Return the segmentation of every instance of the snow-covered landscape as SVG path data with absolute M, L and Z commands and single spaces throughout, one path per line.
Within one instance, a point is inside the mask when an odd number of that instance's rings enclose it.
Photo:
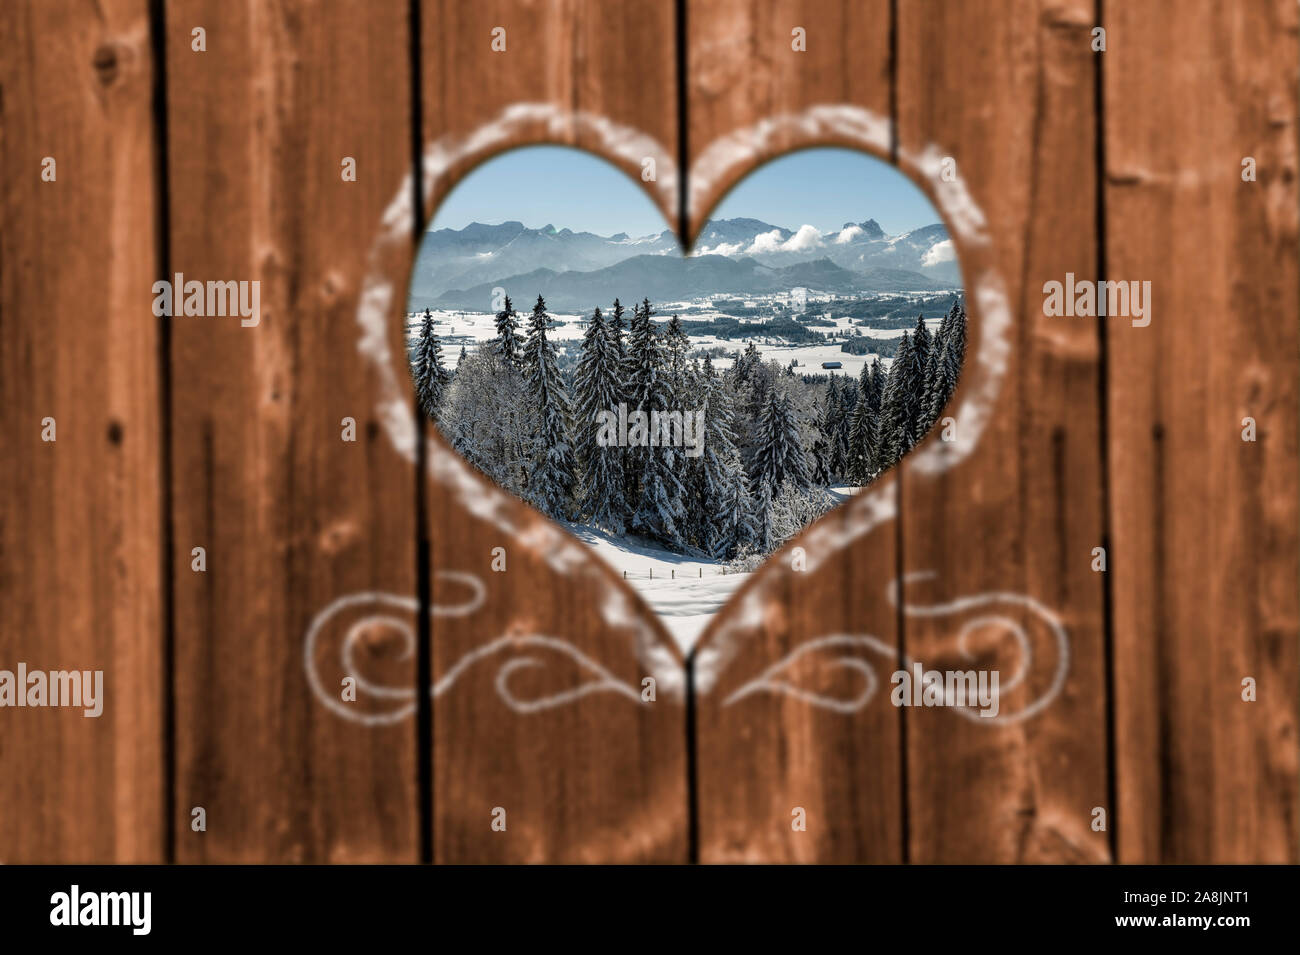
M 565 522 L 563 526 L 615 569 L 656 613 L 683 653 L 687 654 L 707 627 L 712 617 L 749 577 L 750 571 L 729 566 L 726 562 L 701 556 L 673 552 L 635 535 L 616 536 L 598 528 Z M 828 489 L 837 505 L 861 489 L 855 487 L 838 486 Z
M 608 232 L 555 227 L 566 211 L 554 208 L 545 227 L 514 220 L 432 228 L 422 244 L 408 302 L 407 341 L 417 397 L 453 448 L 489 478 L 565 526 L 629 582 L 687 653 L 717 611 L 767 555 L 895 464 L 937 420 L 956 383 L 965 351 L 966 314 L 951 242 L 940 223 L 888 234 L 871 218 L 823 230 L 807 223 L 791 228 L 743 214 L 706 223 L 692 253 L 684 257 L 670 231 L 630 237 L 611 208 Z

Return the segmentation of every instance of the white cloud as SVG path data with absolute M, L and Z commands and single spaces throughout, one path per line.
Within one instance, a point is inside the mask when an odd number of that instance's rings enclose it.
M 779 252 L 795 252 L 818 248 L 824 244 L 825 236 L 814 226 L 806 224 L 787 239 L 783 238 L 780 230 L 775 229 L 759 234 L 747 247 L 743 242 L 733 243 L 720 243 L 714 246 L 698 248 L 692 255 L 749 255 Z
M 788 239 L 783 239 L 780 231 L 776 229 L 757 235 L 745 254 L 758 254 L 762 253 L 802 251 L 820 246 L 822 242 L 822 233 L 812 225 L 804 224 Z
M 932 266 L 956 260 L 955 251 L 951 239 L 945 239 L 931 246 L 922 257 L 921 266 Z
M 840 244 L 846 244 L 864 233 L 861 227 L 856 225 L 849 225 L 840 231 L 835 238 L 835 243 Z
M 801 226 L 798 230 L 783 246 L 783 251 L 801 251 L 820 246 L 823 238 L 822 233 L 813 226 L 806 224 Z
M 773 230 L 757 235 L 750 247 L 745 251 L 749 254 L 780 251 L 783 241 L 780 231 L 773 228 Z
M 737 254 L 741 252 L 743 248 L 743 243 L 721 243 L 712 247 L 704 247 L 696 249 L 692 254 L 697 256 L 702 255 L 716 255 L 729 256 Z

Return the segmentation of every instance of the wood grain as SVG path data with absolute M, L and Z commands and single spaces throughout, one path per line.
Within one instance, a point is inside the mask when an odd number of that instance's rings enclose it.
M 891 108 L 890 3 L 886 0 L 864 0 L 848 3 L 832 0 L 774 0 L 768 3 L 745 0 L 690 0 L 686 3 L 689 149 L 693 161 L 722 136 L 752 128 L 756 123 L 822 103 L 851 103 L 888 118 Z M 707 220 L 715 204 L 750 170 L 735 168 L 698 197 L 688 226 L 691 239 Z M 762 138 L 765 159 L 814 143 L 794 132 L 777 131 Z M 817 140 L 818 145 L 856 144 L 832 133 Z M 792 46 L 796 28 L 804 29 L 805 52 L 795 52 Z M 751 145 L 760 141 L 750 132 Z
M 174 1 L 25 2 L 0 5 L 0 419 L 0 665 L 105 670 L 105 716 L 50 709 L 0 709 L 0 862 L 416 862 L 463 862 L 1299 862 L 1300 526 L 1297 10 L 1292 0 L 1127 4 L 1072 0 L 918 4 L 904 0 L 687 0 L 682 35 L 675 3 L 580 0 Z M 794 148 L 856 141 L 782 119 L 812 106 L 861 106 L 897 130 L 889 149 L 905 171 L 927 143 L 946 150 L 986 220 L 986 242 L 957 241 L 964 269 L 1001 280 L 1010 304 L 1009 348 L 994 411 L 972 456 L 938 477 L 907 461 L 872 496 L 826 518 L 816 533 L 852 543 L 800 574 L 783 551 L 705 637 L 693 663 L 695 700 L 666 684 L 653 705 L 604 691 L 540 713 L 511 707 L 589 678 L 570 656 L 526 643 L 530 633 L 562 639 L 632 688 L 654 667 L 680 682 L 683 663 L 657 622 L 635 614 L 610 624 L 611 572 L 592 557 L 563 566 L 548 524 L 474 484 L 458 490 L 437 438 L 421 476 L 377 405 L 382 371 L 359 353 L 358 300 L 382 218 L 417 220 L 403 201 L 422 194 L 426 217 L 473 166 L 503 149 L 539 141 L 573 144 L 615 160 L 687 236 L 756 163 Z M 917 604 L 999 593 L 1028 596 L 1063 622 L 1070 644 L 1065 689 L 1032 720 L 988 727 L 943 710 L 896 710 L 887 699 L 894 656 L 945 666 L 1014 666 L 1005 637 L 983 628 L 962 657 L 956 629 L 972 617 L 900 617 L 886 591 L 902 570 L 936 573 L 903 591 Z M 863 709 L 840 714 L 773 690 L 734 694 L 812 639 L 870 632 L 877 649 L 851 651 L 882 683 Z M 1045 317 L 1040 289 L 1065 275 L 1152 282 L 1152 323 Z M 200 280 L 261 281 L 261 320 L 152 316 L 152 282 L 176 272 Z M 433 676 L 458 676 L 417 719 L 418 543 L 427 537 L 434 608 L 466 596 L 443 572 L 471 572 L 489 588 L 478 612 L 431 619 Z M 731 134 L 749 163 L 725 165 L 679 222 L 679 146 L 694 160 Z M 780 674 L 798 687 L 848 699 L 865 678 L 825 647 Z M 1038 693 L 1056 662 L 1041 619 L 1006 606 L 1035 650 L 1028 684 L 1001 700 L 1008 713 Z M 389 346 L 401 358 L 405 284 L 416 247 L 399 238 L 378 266 L 393 284 Z M 399 695 L 327 707 L 308 678 L 335 704 L 347 644 L 365 674 Z M 307 631 L 337 599 L 355 597 L 308 655 Z M 432 146 L 453 161 L 415 186 L 412 158 Z M 978 352 L 992 312 L 972 301 L 972 353 Z M 516 638 L 459 672 L 455 666 L 502 634 Z M 658 162 L 659 182 L 640 182 L 642 144 Z M 969 362 L 951 409 L 978 384 Z M 1107 52 L 1089 49 L 1096 21 L 1107 28 Z M 58 181 L 41 182 L 42 157 L 56 157 Z M 40 441 L 43 417 L 57 419 L 58 442 Z M 1092 571 L 1094 546 L 1108 546 L 1106 574 Z M 507 28 L 507 52 L 490 50 L 495 26 Z M 190 830 L 194 806 L 207 810 L 207 832 Z M 341 441 L 342 418 L 356 419 L 358 441 Z M 206 548 L 206 572 L 190 569 L 194 546 Z M 1108 830 L 1091 829 L 1093 807 L 1107 809 Z M 507 831 L 491 831 L 493 808 L 507 810 Z M 357 159 L 357 182 L 340 177 L 345 156 Z M 793 28 L 806 30 L 807 52 L 791 50 Z M 504 140 L 480 134 L 507 118 Z
M 987 219 L 992 247 L 988 261 L 973 260 L 957 242 L 967 280 L 987 267 L 1001 278 L 1011 310 L 1010 348 L 994 410 L 971 457 L 940 476 L 927 475 L 903 460 L 903 564 L 908 573 L 933 572 L 934 579 L 908 589 L 919 604 L 997 593 L 1019 594 L 1035 600 L 1059 617 L 1068 635 L 1068 673 L 1063 691 L 1037 717 L 1005 725 L 958 718 L 951 710 L 915 708 L 906 711 L 909 858 L 915 862 L 1088 862 L 1110 858 L 1106 832 L 1091 829 L 1093 807 L 1107 808 L 1106 676 L 1103 577 L 1092 570 L 1092 548 L 1104 544 L 1098 332 L 1095 320 L 1045 317 L 1041 289 L 1046 280 L 1096 274 L 1094 60 L 1089 48 L 1090 2 L 900 6 L 898 99 L 900 148 L 906 152 L 933 143 L 953 158 Z M 1004 693 L 1000 707 L 1007 716 L 1048 692 L 1061 656 L 1044 622 L 1000 599 L 962 614 L 905 617 L 904 640 L 909 657 L 937 669 L 997 668 L 1005 686 L 1020 663 L 1030 666 L 1023 688 Z M 1031 657 L 1018 653 L 1008 631 L 993 624 L 971 634 L 969 657 L 962 654 L 958 628 L 982 614 L 1006 613 L 1029 629 Z M 991 317 L 982 301 L 970 298 L 972 344 L 951 409 L 959 407 Z M 922 445 L 941 441 L 933 431 Z
M 507 660 L 536 661 L 508 681 L 512 691 L 527 700 L 580 684 L 585 674 L 559 653 L 516 646 L 477 664 L 437 699 L 434 709 L 434 851 L 437 862 L 687 861 L 686 717 L 682 695 L 661 690 L 655 703 L 638 703 L 618 694 L 596 693 L 561 707 L 524 714 L 508 707 L 495 682 Z M 648 135 L 663 146 L 655 161 L 661 175 L 675 165 L 677 137 L 673 7 L 653 0 L 616 4 L 565 2 L 424 3 L 421 14 L 425 139 L 453 136 L 489 123 L 508 105 L 521 102 L 559 107 L 557 118 L 518 128 L 504 144 L 468 156 L 431 185 L 430 214 L 458 176 L 493 152 L 530 142 L 547 141 L 582 146 L 611 159 L 610 140 L 580 121 L 588 114 Z M 488 604 L 474 616 L 434 618 L 433 675 L 440 680 L 468 654 L 500 636 L 544 635 L 566 641 L 629 686 L 641 687 L 646 638 L 627 626 L 612 626 L 602 617 L 605 587 L 624 588 L 597 558 L 584 554 L 568 570 L 555 568 L 542 520 L 514 501 L 503 502 L 498 516 L 522 528 L 513 538 L 486 517 L 474 517 L 446 484 L 429 484 L 429 528 L 433 569 L 468 571 L 487 578 Z M 681 661 L 651 612 L 641 608 L 642 621 L 680 683 Z M 672 227 L 677 226 L 673 199 L 662 190 L 650 190 Z M 506 548 L 506 572 L 491 571 L 493 547 Z M 632 189 L 640 186 L 640 162 L 623 162 Z M 492 52 L 493 28 L 505 28 L 506 51 Z M 492 811 L 505 809 L 506 831 L 492 831 Z M 434 456 L 450 454 L 436 437 Z
M 261 281 L 261 322 L 251 329 L 230 318 L 177 318 L 172 339 L 177 712 L 176 851 L 181 861 L 346 862 L 419 859 L 415 718 L 387 727 L 362 726 L 329 712 L 311 693 L 304 664 L 304 638 L 312 619 L 336 598 L 368 590 L 415 596 L 414 468 L 390 444 L 377 421 L 373 372 L 357 350 L 356 303 L 368 249 L 411 164 L 407 11 L 404 2 L 242 3 L 197 0 L 166 5 L 171 267 L 191 278 Z M 414 655 L 393 626 L 375 626 L 362 641 L 362 657 L 384 683 L 415 691 Z M 191 572 L 193 546 L 207 548 L 207 573 Z M 207 832 L 191 832 L 190 809 L 207 809 Z M 207 53 L 191 51 L 191 28 L 207 29 Z M 356 158 L 357 182 L 342 181 L 341 161 Z M 356 443 L 341 440 L 344 416 L 357 422 Z M 341 695 L 339 677 L 332 673 L 327 688 Z
M 1297 9 L 1292 2 L 1105 5 L 1109 50 L 1103 58 L 1106 126 L 1106 269 L 1109 279 L 1151 282 L 1151 323 L 1143 328 L 1118 319 L 1107 322 L 1112 499 L 1117 765 L 1119 856 L 1123 862 L 1297 862 L 1300 843 L 1297 818 L 1297 372 Z M 1242 181 L 1242 160 L 1249 155 L 1257 162 L 1257 182 Z M 1244 702 L 1242 680 L 1256 680 L 1257 702 Z M 1256 421 L 1257 440 L 1243 441 L 1243 418 Z
M 897 570 L 892 526 L 864 536 L 818 571 L 794 572 L 789 553 L 773 558 L 748 586 L 765 590 L 762 615 L 732 632 L 724 621 L 703 637 L 696 651 L 698 812 L 699 859 L 704 862 L 898 862 L 903 858 L 898 715 L 880 689 L 866 707 L 851 715 L 825 710 L 791 696 L 759 692 L 728 702 L 739 689 L 810 640 L 835 633 L 869 633 L 889 647 L 897 646 L 896 616 L 884 595 Z M 769 117 L 823 103 L 844 101 L 889 116 L 889 4 L 693 2 L 688 5 L 689 142 L 693 159 L 721 137 L 744 130 Z M 862 673 L 834 664 L 835 651 L 801 656 L 784 676 L 801 687 L 847 700 L 861 690 Z M 750 138 L 746 148 L 757 153 L 755 162 L 719 179 L 691 211 L 693 229 L 698 229 L 727 188 L 765 159 L 811 143 L 799 134 L 780 132 L 762 139 Z M 885 691 L 893 660 L 859 649 L 848 653 L 872 667 Z M 863 519 L 864 501 L 827 517 L 832 526 Z M 791 46 L 795 26 L 806 30 L 807 52 L 796 53 Z M 807 830 L 793 828 L 796 808 L 806 813 Z
M 0 220 L 0 407 L 4 445 L 0 468 L 0 668 L 104 670 L 104 715 L 85 719 L 80 709 L 10 709 L 0 710 L 0 862 L 158 862 L 164 857 L 162 817 L 166 794 L 161 570 L 161 489 L 158 324 L 149 307 L 158 260 L 157 201 L 151 98 L 153 72 L 147 6 L 143 1 L 101 3 L 94 17 L 84 3 L 5 4 L 0 11 L 0 162 L 4 189 Z M 55 418 L 57 441 L 42 442 L 42 418 Z M 56 181 L 41 181 L 43 158 L 54 158 Z

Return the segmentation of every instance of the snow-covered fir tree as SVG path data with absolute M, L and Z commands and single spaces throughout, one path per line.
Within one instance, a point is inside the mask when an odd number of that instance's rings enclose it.
M 809 455 L 812 466 L 812 480 L 815 485 L 827 486 L 833 483 L 833 471 L 832 464 L 834 455 L 837 426 L 836 417 L 839 407 L 839 399 L 838 392 L 834 386 L 835 380 L 832 376 L 817 423 L 817 432 Z
M 917 430 L 918 438 L 929 430 L 935 419 L 929 415 L 929 411 L 938 378 L 938 364 L 942 347 L 942 342 L 936 335 L 932 340 L 927 359 L 922 371 L 921 382 L 922 395 L 918 410 L 918 421 Z
M 909 334 L 905 331 L 897 348 L 886 380 L 877 427 L 878 470 L 883 471 L 893 466 L 913 445 L 917 437 L 915 430 L 919 417 L 922 383 L 922 374 Z
M 877 474 L 879 455 L 877 444 L 877 414 L 871 407 L 869 392 L 862 392 L 850 417 L 849 452 L 847 466 L 847 476 L 850 481 L 858 485 L 866 485 Z
M 522 358 L 526 399 L 533 416 L 533 453 L 527 488 L 527 498 L 543 512 L 558 519 L 568 519 L 571 515 L 573 494 L 576 481 L 574 457 L 569 432 L 570 403 L 564 381 L 558 370 L 555 348 L 547 337 L 550 320 L 543 298 L 539 295 L 530 318 Z
M 967 325 L 967 313 L 960 298 L 954 304 L 950 310 L 948 317 L 950 323 L 947 335 L 948 340 L 952 343 L 952 360 L 955 364 L 953 375 L 954 380 L 959 372 L 965 357 L 968 330 Z
M 679 447 L 630 447 L 627 462 L 633 479 L 630 483 L 631 499 L 634 503 L 629 528 L 680 549 L 685 546 L 685 489 L 677 473 L 678 460 L 685 457 Z M 641 410 L 648 418 L 654 411 L 664 414 L 673 409 L 673 395 L 667 378 L 663 350 L 659 335 L 652 321 L 653 309 L 646 298 L 634 311 L 627 348 L 629 410 Z
M 851 379 L 842 379 L 832 374 L 829 378 L 819 425 L 819 436 L 826 444 L 826 473 L 829 479 L 821 483 L 829 484 L 846 475 L 847 468 L 850 427 L 846 419 L 852 413 L 853 403 L 850 398 L 846 398 L 846 392 L 852 393 L 856 388 Z
M 741 462 L 732 427 L 732 409 L 729 395 L 723 381 L 716 373 L 710 360 L 706 357 L 701 375 L 704 389 L 705 437 L 701 468 L 701 514 L 704 530 L 703 546 L 710 555 L 718 559 L 733 558 L 751 546 L 754 540 L 753 509 L 746 472 Z
M 625 310 L 616 296 L 607 319 L 610 339 L 615 349 L 618 359 L 621 379 L 624 383 L 624 388 L 620 392 L 621 400 L 626 398 L 626 383 L 629 370 L 626 355 L 626 336 L 627 324 L 624 319 Z
M 495 315 L 496 329 L 495 351 L 503 361 L 518 367 L 521 361 L 523 344 L 518 333 L 518 317 L 510 298 L 506 295 L 503 309 Z
M 688 356 L 690 351 L 690 341 L 678 316 L 673 314 L 663 331 L 663 342 L 666 376 L 671 387 L 676 395 L 683 395 L 687 389 Z
M 612 331 L 597 307 L 585 333 L 574 377 L 576 459 L 582 478 L 581 515 L 586 522 L 616 534 L 623 534 L 625 526 L 624 449 L 616 445 L 601 446 L 598 440 L 600 412 L 607 411 L 616 415 L 623 388 L 621 362 L 612 337 Z
M 927 367 L 930 360 L 931 346 L 933 337 L 930 332 L 922 314 L 918 316 L 912 335 L 912 347 L 916 357 L 918 365 L 923 370 Z
M 966 327 L 966 315 L 958 300 L 945 316 L 935 341 L 938 353 L 928 386 L 924 413 L 931 425 L 938 421 L 943 409 L 953 394 L 964 356 Z
M 734 379 L 737 385 L 742 385 L 749 382 L 755 369 L 761 365 L 761 359 L 759 351 L 753 342 L 749 342 L 741 355 L 737 358 L 734 368 Z
M 418 402 L 425 414 L 436 419 L 441 406 L 448 375 L 442 364 L 440 343 L 436 334 L 431 310 L 426 309 L 423 315 L 423 323 L 412 361 L 412 370 Z
M 788 395 L 772 389 L 758 429 L 758 441 L 755 451 L 755 481 L 774 491 L 785 480 L 800 488 L 808 487 L 810 479 L 804 451 L 800 442 L 799 423 Z
M 864 364 L 862 386 L 868 397 L 868 403 L 873 413 L 879 414 L 883 400 L 883 393 L 886 380 L 886 375 L 878 356 L 872 360 L 869 370 Z

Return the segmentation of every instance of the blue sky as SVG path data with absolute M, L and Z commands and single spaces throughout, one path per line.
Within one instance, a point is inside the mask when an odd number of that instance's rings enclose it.
M 559 146 L 537 146 L 507 152 L 479 166 L 455 187 L 436 212 L 431 228 L 461 228 L 475 221 L 493 224 L 515 219 L 534 229 L 547 224 L 606 235 L 624 232 L 637 236 L 661 232 L 667 225 L 644 191 L 617 168 L 586 153 Z M 713 218 L 751 217 L 794 230 L 807 223 L 824 232 L 838 229 L 846 222 L 873 218 L 892 235 L 942 220 L 927 198 L 909 179 L 883 161 L 850 149 L 820 148 L 786 155 L 762 166 L 728 194 L 712 214 Z

